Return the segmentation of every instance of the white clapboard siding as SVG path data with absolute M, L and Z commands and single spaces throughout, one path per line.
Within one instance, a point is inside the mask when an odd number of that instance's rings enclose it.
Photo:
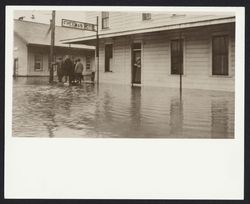
M 13 57 L 18 59 L 17 66 L 18 66 L 17 75 L 22 76 L 26 76 L 27 74 L 27 49 L 26 42 L 22 41 L 24 40 L 19 37 L 19 36 L 15 34 L 14 37 L 14 52 L 13 55 L 15 56 Z
M 182 33 L 184 40 L 184 67 L 183 86 L 185 88 L 191 88 L 234 91 L 234 58 L 235 54 L 234 31 L 234 27 L 231 23 L 219 26 L 210 26 L 203 29 L 193 29 Z M 144 36 L 140 36 L 142 43 L 142 85 L 174 87 L 179 87 L 179 75 L 171 75 L 170 64 L 171 64 L 170 45 L 171 40 L 178 38 L 178 33 L 165 31 L 167 32 L 159 32 Z M 125 37 L 118 37 L 112 40 L 113 46 L 112 72 L 104 72 L 104 45 L 105 41 L 110 43 L 110 40 L 101 40 L 100 53 L 100 78 L 102 82 L 127 84 L 131 84 L 131 48 L 130 46 L 133 41 L 133 38 Z M 225 31 L 230 37 L 230 51 L 229 62 L 230 76 L 211 76 L 212 65 L 211 59 L 212 52 L 211 41 L 214 33 L 220 33 Z
M 48 54 L 44 54 L 43 52 L 42 57 L 42 70 L 38 71 L 35 71 L 34 67 L 35 65 L 35 53 L 29 50 L 28 55 L 28 75 L 31 76 L 48 76 L 49 74 L 49 56 Z M 40 54 L 39 51 L 38 54 Z
M 231 37 L 231 42 L 230 40 L 231 44 L 231 51 L 230 56 L 231 62 L 230 60 L 231 66 L 231 76 L 234 76 L 235 74 L 235 42 L 234 37 L 235 36 Z
M 140 29 L 145 28 L 150 28 L 165 25 L 174 25 L 183 23 L 190 22 L 204 21 L 214 19 L 231 17 L 234 16 L 230 13 L 224 14 L 214 14 L 214 15 L 203 13 L 189 13 L 183 14 L 185 13 L 165 12 L 151 12 L 151 20 L 142 20 L 142 12 L 109 12 L 109 29 L 101 29 L 101 11 L 99 12 L 87 12 L 86 17 L 86 22 L 92 23 L 96 23 L 96 16 L 99 16 L 99 22 L 100 34 L 105 34 L 124 31 Z

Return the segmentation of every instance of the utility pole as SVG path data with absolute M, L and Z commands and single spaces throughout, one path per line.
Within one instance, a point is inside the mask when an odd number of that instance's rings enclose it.
M 52 20 L 50 21 L 51 37 L 50 53 L 49 62 L 49 68 L 50 74 L 49 79 L 49 83 L 52 83 L 53 81 L 54 76 L 53 63 L 54 50 L 55 38 L 55 10 L 53 10 L 52 13 Z
M 99 22 L 98 17 L 97 15 L 96 24 L 96 30 L 97 28 L 96 33 L 96 51 L 97 65 L 97 86 L 99 86 L 99 37 L 98 33 L 99 27 Z

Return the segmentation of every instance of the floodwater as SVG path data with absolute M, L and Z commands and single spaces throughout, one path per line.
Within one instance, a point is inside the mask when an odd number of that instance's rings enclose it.
M 47 84 L 48 78 L 18 78 L 14 80 L 13 89 L 13 136 L 20 137 L 68 137 L 72 138 L 76 137 L 89 138 L 234 138 L 234 92 L 210 91 L 184 89 L 180 98 L 179 89 L 151 87 L 133 87 L 125 85 L 105 84 L 100 84 L 98 90 L 96 85 L 90 84 L 85 84 L 79 86 L 51 85 Z

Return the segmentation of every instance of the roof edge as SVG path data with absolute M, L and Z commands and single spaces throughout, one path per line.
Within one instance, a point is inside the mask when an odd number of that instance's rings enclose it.
M 85 48 L 77 47 L 73 47 L 74 45 L 70 47 L 62 46 L 58 45 L 54 45 L 55 49 L 57 46 L 59 48 L 76 49 L 88 50 L 93 51 L 95 50 L 95 47 L 94 46 L 90 46 L 94 48 Z M 50 47 L 50 45 L 49 44 L 45 44 L 31 43 L 27 43 L 27 46 L 43 46 Z
M 231 16 L 231 17 L 218 18 L 214 19 L 200 20 L 201 21 L 179 23 L 175 24 L 168 25 L 164 25 L 152 27 L 136 29 L 133 30 L 119 31 L 111 33 L 100 34 L 99 37 L 99 38 L 103 38 L 115 36 L 119 35 L 119 34 L 123 35 L 138 34 L 134 32 L 144 33 L 144 31 L 155 32 L 151 30 L 155 30 L 159 29 L 159 31 L 165 31 L 162 29 L 167 28 L 171 28 L 166 30 L 178 29 L 178 28 L 180 29 L 184 27 L 181 27 L 190 24 L 196 24 L 207 23 L 215 21 L 227 21 L 228 19 L 228 22 L 222 22 L 217 24 L 236 22 L 235 21 L 235 16 Z M 81 41 L 88 40 L 92 40 L 96 38 L 96 35 L 92 35 L 90 36 L 80 37 L 76 38 L 66 39 L 60 40 L 60 42 L 67 44 L 67 43 Z M 213 24 L 208 24 L 210 25 L 215 25 Z M 196 26 L 198 25 L 194 26 L 192 27 L 198 27 Z M 207 24 L 203 24 L 206 25 L 208 25 Z M 124 33 L 126 34 L 121 34 Z

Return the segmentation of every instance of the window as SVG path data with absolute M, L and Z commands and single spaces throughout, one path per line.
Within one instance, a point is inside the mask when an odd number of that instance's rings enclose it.
M 172 40 L 171 43 L 171 74 L 183 74 L 183 39 L 179 39 L 175 40 Z
M 110 59 L 112 59 L 113 55 L 113 48 L 112 44 L 106 44 L 105 47 L 105 72 L 109 72 L 111 71 L 110 68 Z
M 228 36 L 224 35 L 220 36 L 214 36 L 212 40 L 212 75 L 228 75 L 228 40 Z
M 150 20 L 151 18 L 151 13 L 143 13 L 142 16 L 142 20 Z
M 86 59 L 86 69 L 89 70 L 90 70 L 91 64 L 91 60 L 90 56 L 87 56 Z
M 102 12 L 102 29 L 108 28 L 109 26 L 109 12 Z
M 43 67 L 43 58 L 41 54 L 35 54 L 34 57 L 34 70 L 37 71 L 42 71 Z
M 141 43 L 133 43 L 132 47 L 134 51 L 135 50 L 141 50 Z

